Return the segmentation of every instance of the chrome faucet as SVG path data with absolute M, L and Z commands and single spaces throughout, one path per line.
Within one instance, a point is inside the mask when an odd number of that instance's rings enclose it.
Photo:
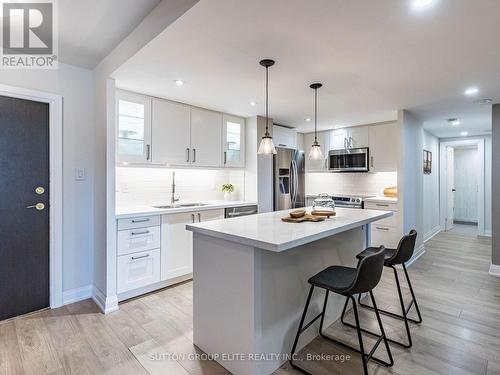
M 178 202 L 180 198 L 176 198 L 175 195 L 176 186 L 175 183 L 175 171 L 174 171 L 172 176 L 172 180 L 171 197 L 171 205 L 175 205 L 176 202 Z

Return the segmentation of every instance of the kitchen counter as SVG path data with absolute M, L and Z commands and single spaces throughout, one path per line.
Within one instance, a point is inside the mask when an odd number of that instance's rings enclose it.
M 214 209 L 218 209 L 230 207 L 240 207 L 253 205 L 257 205 L 257 202 L 245 201 L 230 201 L 218 200 L 206 201 L 200 200 L 195 203 L 204 203 L 204 206 L 186 207 L 165 208 L 165 209 L 156 208 L 152 206 L 143 205 L 131 206 L 120 206 L 116 207 L 116 219 L 122 219 L 136 217 L 155 215 L 170 214 L 196 211 L 196 212 Z M 192 202 L 181 202 L 181 204 L 186 204 Z
M 374 210 L 361 210 L 337 208 L 337 216 L 321 222 L 287 223 L 280 220 L 291 210 L 185 225 L 187 229 L 193 232 L 193 343 L 206 353 L 214 356 L 219 363 L 232 373 L 240 375 L 258 375 L 271 374 L 283 364 L 290 352 L 309 288 L 308 279 L 330 265 L 357 266 L 356 255 L 370 244 L 370 223 L 391 216 L 393 212 Z M 345 298 L 331 293 L 323 325 L 327 327 L 340 317 Z M 297 351 L 318 335 L 318 321 L 302 334 Z M 324 292 L 316 291 L 311 300 L 309 319 L 322 308 Z M 271 357 L 261 358 L 266 354 Z
M 396 203 L 398 202 L 398 198 L 395 198 L 383 196 L 376 196 L 374 197 L 370 197 L 365 199 L 365 202 L 382 203 Z
M 302 223 L 289 223 L 281 221 L 282 217 L 288 216 L 289 210 L 246 216 L 229 220 L 218 220 L 187 225 L 186 228 L 192 232 L 206 235 L 271 251 L 280 252 L 345 231 L 391 216 L 393 213 L 389 211 L 371 210 L 356 210 L 340 207 L 336 209 L 337 215 L 324 221 L 313 223 L 308 222 Z M 306 208 L 309 212 L 311 207 Z

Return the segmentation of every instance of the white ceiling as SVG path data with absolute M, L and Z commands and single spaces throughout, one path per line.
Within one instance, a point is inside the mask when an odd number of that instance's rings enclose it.
M 59 58 L 61 62 L 88 68 L 93 68 L 119 44 L 161 0 L 59 0 L 58 4 L 59 22 Z
M 397 109 L 409 109 L 425 122 L 425 127 L 439 136 L 454 136 L 467 129 L 472 136 L 492 126 L 487 114 L 491 107 L 472 104 L 473 99 L 464 97 L 463 90 L 472 85 L 480 87 L 482 93 L 474 99 L 485 96 L 500 102 L 500 40 L 497 35 L 500 18 L 500 1 L 486 0 L 436 0 L 428 8 L 414 11 L 411 0 L 309 0 L 202 0 L 114 73 L 119 87 L 244 116 L 264 114 L 264 69 L 257 62 L 262 58 L 274 58 L 277 64 L 270 69 L 270 115 L 278 123 L 296 127 L 301 131 L 312 131 L 312 124 L 303 120 L 313 113 L 313 93 L 308 84 L 318 81 L 325 85 L 319 92 L 319 125 L 321 129 L 385 121 L 396 118 Z M 449 117 L 459 117 L 463 124 L 450 130 L 440 129 Z M 186 84 L 180 88 L 173 83 L 177 79 L 185 80 Z M 254 108 L 247 104 L 252 100 L 259 102 Z

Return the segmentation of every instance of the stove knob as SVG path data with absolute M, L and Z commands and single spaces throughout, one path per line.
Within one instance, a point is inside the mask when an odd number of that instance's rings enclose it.
M 362 201 L 358 198 L 357 200 L 356 198 L 356 202 L 359 203 Z

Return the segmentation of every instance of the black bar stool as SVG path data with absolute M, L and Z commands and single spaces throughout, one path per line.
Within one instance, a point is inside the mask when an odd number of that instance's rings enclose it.
M 388 341 L 406 348 L 410 348 L 412 344 L 409 322 L 420 324 L 422 322 L 422 318 L 413 289 L 405 264 L 412 256 L 414 251 L 417 234 L 416 230 L 411 230 L 409 234 L 404 236 L 399 243 L 397 249 L 393 249 L 385 248 L 385 257 L 384 266 L 392 268 L 394 272 L 402 313 L 401 315 L 388 311 L 380 309 L 377 310 L 383 314 L 404 321 L 408 340 L 407 344 L 399 342 L 388 337 Z M 402 265 L 406 278 L 412 298 L 409 305 L 405 307 L 396 265 Z M 369 247 L 356 256 L 361 261 L 379 250 L 375 247 Z M 414 304 L 419 319 L 413 319 L 408 317 L 408 313 Z M 358 297 L 358 302 L 360 306 L 373 310 L 376 307 L 361 303 L 361 293 Z M 344 321 L 344 314 L 342 314 L 341 321 L 348 326 L 353 327 L 355 326 Z M 364 332 L 373 335 L 377 335 L 376 333 L 365 329 L 360 329 Z
M 354 351 L 361 355 L 364 373 L 366 375 L 368 374 L 367 364 L 369 360 L 373 360 L 387 367 L 391 367 L 394 363 L 372 290 L 378 283 L 382 275 L 384 260 L 384 246 L 381 247 L 359 261 L 357 268 L 338 266 L 331 266 L 320 272 L 308 280 L 311 285 L 307 300 L 293 345 L 291 355 L 290 363 L 292 367 L 306 374 L 310 373 L 296 365 L 293 361 L 293 357 L 297 346 L 300 335 L 316 321 L 321 317 L 319 332 L 322 337 L 339 345 Z M 323 325 L 325 313 L 327 305 L 328 297 L 330 291 L 346 297 L 346 302 L 352 300 L 354 313 L 356 322 L 356 327 L 359 344 L 359 349 L 346 344 L 323 334 Z M 355 298 L 352 295 L 370 292 L 370 294 L 381 333 L 378 337 L 377 341 L 369 353 L 365 353 Z M 325 290 L 325 295 L 322 312 L 304 326 L 304 322 L 315 286 Z M 383 339 L 389 358 L 389 362 L 387 362 L 372 356 Z M 345 311 L 347 303 L 343 310 Z

